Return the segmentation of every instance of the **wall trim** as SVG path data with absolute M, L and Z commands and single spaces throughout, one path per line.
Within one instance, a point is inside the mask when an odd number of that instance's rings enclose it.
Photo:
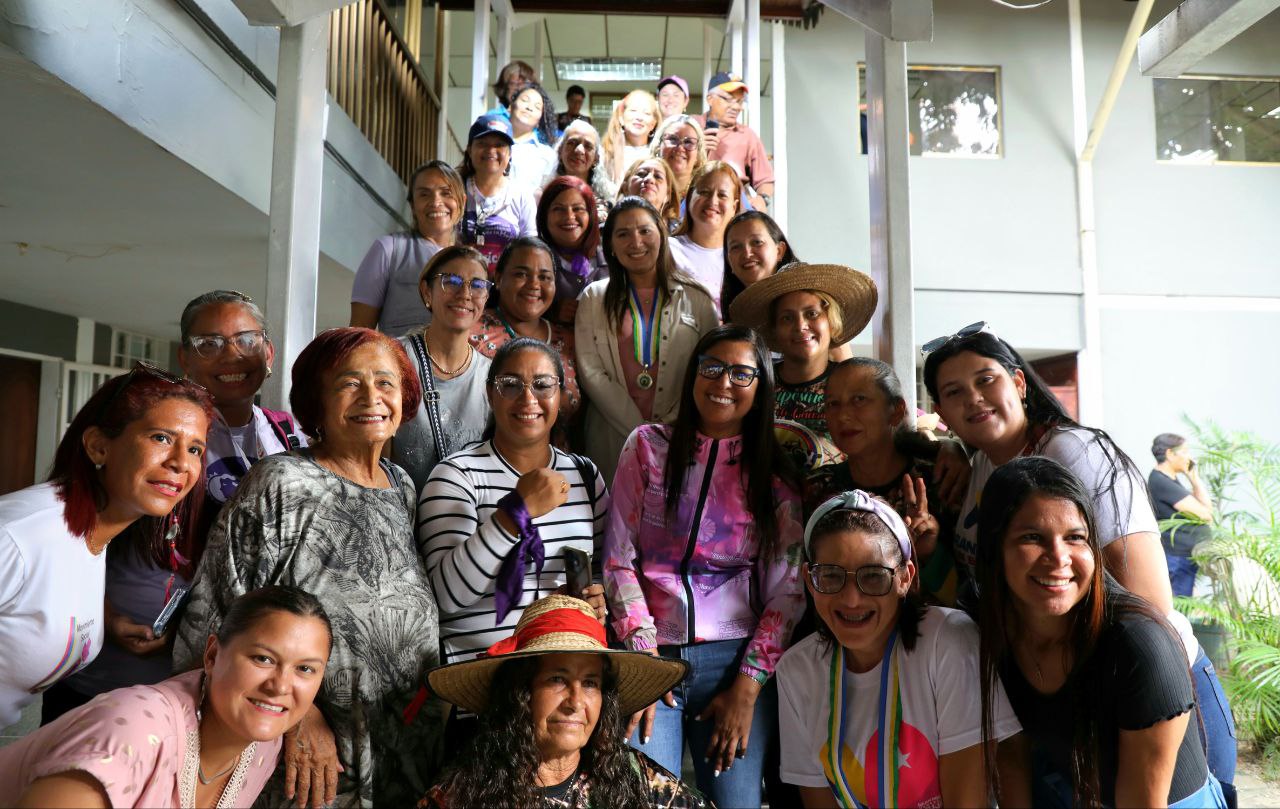
M 1153 295 L 1140 294 L 1101 293 L 1099 297 L 1099 309 L 1116 310 L 1176 311 L 1224 311 L 1280 313 L 1280 297 L 1242 296 Z

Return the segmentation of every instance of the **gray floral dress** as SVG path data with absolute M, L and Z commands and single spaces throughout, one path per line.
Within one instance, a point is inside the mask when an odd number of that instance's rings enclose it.
M 411 806 L 432 784 L 444 714 L 442 702 L 416 700 L 428 670 L 439 664 L 438 609 L 413 541 L 416 494 L 408 474 L 387 460 L 381 463 L 394 485 L 388 489 L 365 488 L 320 466 L 305 449 L 265 458 L 253 466 L 219 516 L 209 538 L 175 644 L 174 663 L 193 666 L 201 657 L 209 632 L 219 624 L 233 598 L 268 583 L 298 586 L 318 597 L 334 625 L 333 647 L 317 702 L 335 734 L 341 765 L 336 806 Z M 279 772 L 258 803 L 284 806 Z

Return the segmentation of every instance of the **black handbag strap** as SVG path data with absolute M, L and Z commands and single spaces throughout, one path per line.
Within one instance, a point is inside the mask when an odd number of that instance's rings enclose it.
M 439 394 L 435 387 L 434 375 L 427 354 L 424 337 L 420 332 L 410 336 L 410 341 L 417 359 L 425 409 L 427 413 L 438 462 L 444 460 L 446 456 L 438 403 Z

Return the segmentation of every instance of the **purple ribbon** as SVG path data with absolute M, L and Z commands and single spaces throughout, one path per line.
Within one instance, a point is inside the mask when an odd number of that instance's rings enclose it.
M 586 279 L 593 269 L 590 261 L 584 253 L 576 251 L 567 257 L 569 261 L 569 270 L 580 279 Z
M 532 561 L 539 576 L 542 572 L 545 560 L 545 550 L 538 529 L 534 524 L 525 504 L 518 492 L 513 491 L 498 501 L 497 507 L 508 515 L 517 527 L 518 543 L 504 559 L 497 575 L 495 595 L 496 622 L 500 624 L 521 598 L 523 591 L 523 579 L 526 562 Z

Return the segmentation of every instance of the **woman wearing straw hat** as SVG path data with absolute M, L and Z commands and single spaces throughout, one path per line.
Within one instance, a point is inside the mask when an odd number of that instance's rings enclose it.
M 589 603 L 565 595 L 551 595 L 526 607 L 513 635 L 490 646 L 484 657 L 437 668 L 428 675 L 432 693 L 480 717 L 480 729 L 445 780 L 430 791 L 420 805 L 429 809 L 488 806 L 547 807 L 708 807 L 707 801 L 676 776 L 621 741 L 626 717 L 666 694 L 684 678 L 689 668 L 687 662 L 607 648 L 604 631 Z
M 777 379 L 775 418 L 800 438 L 787 443 L 796 448 L 794 458 L 803 469 L 839 460 L 840 454 L 831 441 L 824 414 L 824 393 L 831 366 L 830 348 L 846 344 L 864 329 L 876 307 L 877 289 L 871 278 L 852 268 L 839 265 L 795 262 L 780 268 L 774 275 L 755 282 L 736 296 L 730 309 L 729 321 L 757 329 L 764 335 L 771 348 L 783 357 L 773 370 Z

